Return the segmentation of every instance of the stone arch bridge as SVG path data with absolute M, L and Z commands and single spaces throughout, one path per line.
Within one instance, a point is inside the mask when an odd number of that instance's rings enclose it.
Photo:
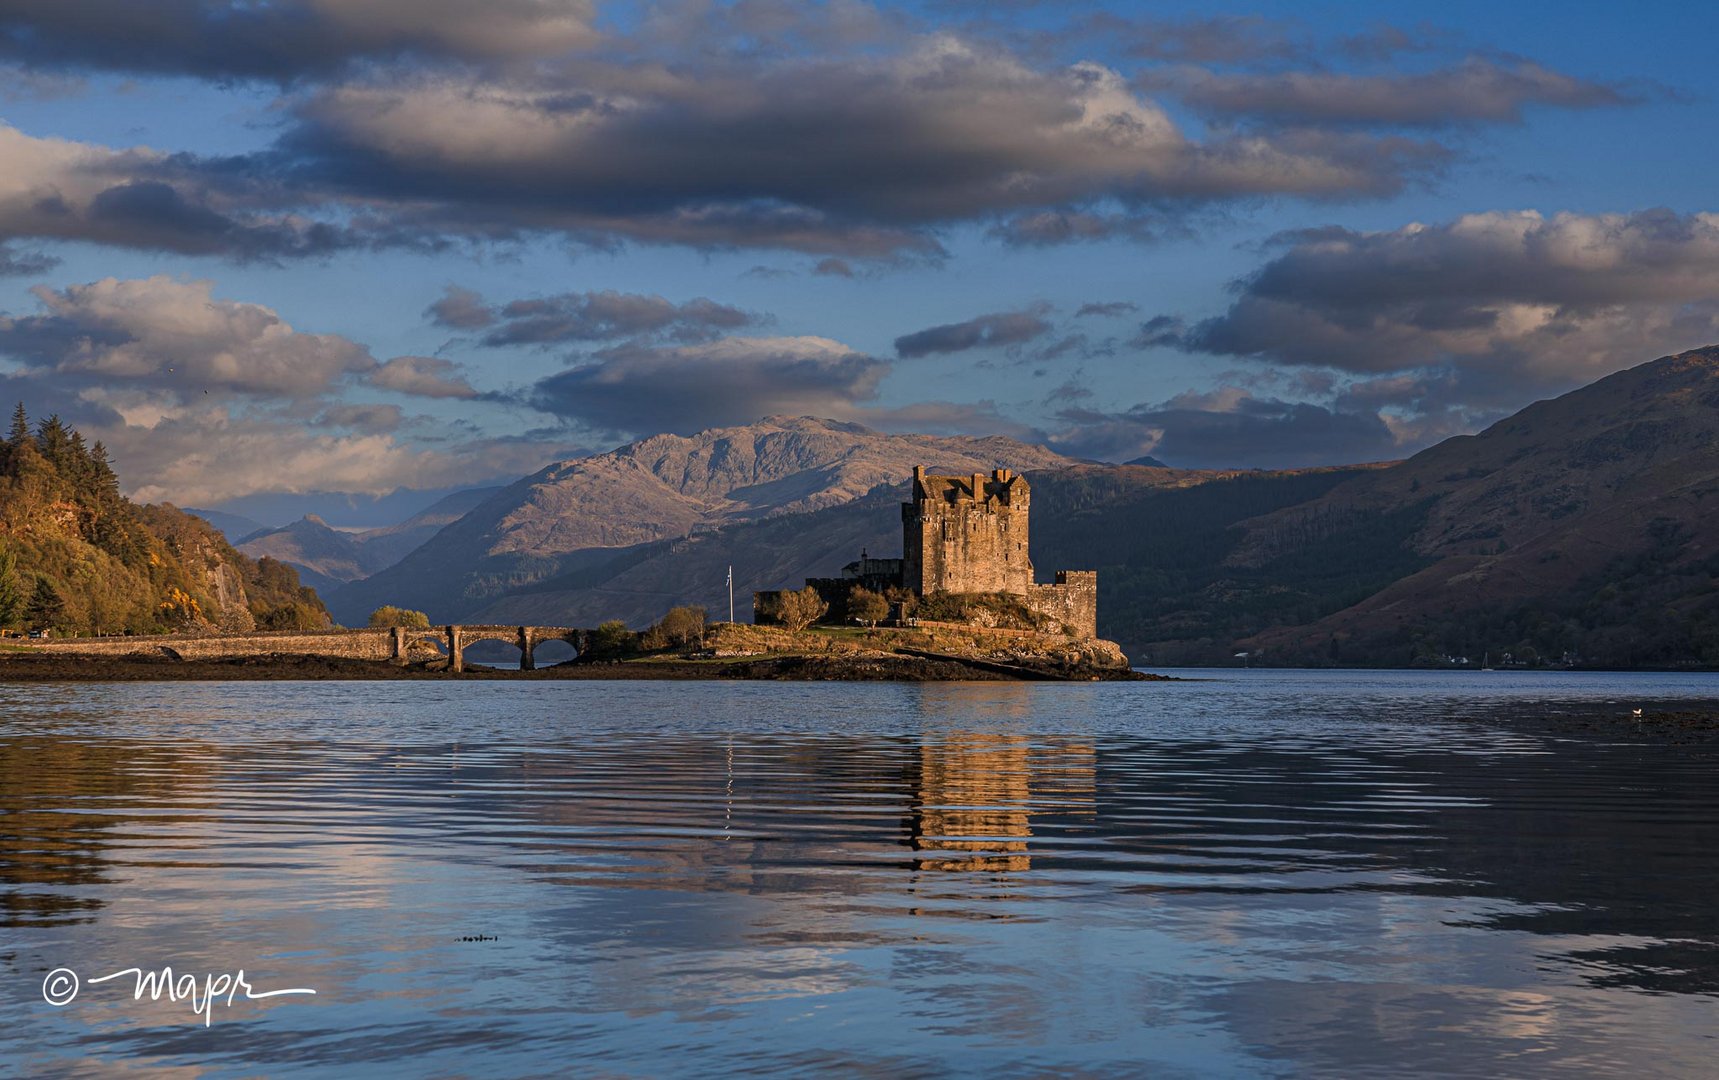
M 459 624 L 428 628 L 387 627 L 317 631 L 289 631 L 207 636 L 173 635 L 58 639 L 28 643 L 33 650 L 76 655 L 105 656 L 170 655 L 187 660 L 220 659 L 285 654 L 406 663 L 417 647 L 428 646 L 446 654 L 451 672 L 464 671 L 464 648 L 481 641 L 499 641 L 520 648 L 522 670 L 535 670 L 535 648 L 549 641 L 566 641 L 581 656 L 588 650 L 592 631 L 586 628 Z

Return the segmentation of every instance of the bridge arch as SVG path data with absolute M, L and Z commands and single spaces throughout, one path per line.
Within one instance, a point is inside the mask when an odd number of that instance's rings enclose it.
M 415 652 L 421 655 L 426 648 L 433 648 L 447 658 L 452 672 L 464 671 L 464 650 L 477 642 L 497 641 L 519 648 L 521 670 L 534 670 L 536 666 L 536 649 L 547 642 L 564 642 L 571 647 L 573 658 L 585 652 L 589 645 L 589 630 L 561 627 L 513 626 L 481 624 L 451 624 L 428 629 L 395 627 L 390 629 L 390 656 L 397 663 L 409 662 Z

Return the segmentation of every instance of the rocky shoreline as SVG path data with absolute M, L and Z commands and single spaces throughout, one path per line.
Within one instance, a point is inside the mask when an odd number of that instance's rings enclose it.
M 470 664 L 463 673 L 450 673 L 444 663 L 393 664 L 385 662 L 284 654 L 190 661 L 148 656 L 101 657 L 15 653 L 0 655 L 0 683 L 205 681 L 522 680 L 701 680 L 724 679 L 779 681 L 1140 681 L 1166 678 L 1122 669 L 1023 669 L 1014 675 L 959 660 L 902 656 L 791 656 L 702 660 L 650 658 L 608 662 L 571 662 L 522 671 Z
M 76 642 L 56 641 L 51 648 L 15 647 L 0 651 L 0 682 L 224 680 L 573 679 L 738 679 L 788 681 L 1137 681 L 1163 678 L 1133 671 L 1118 646 L 1108 641 L 972 627 L 912 629 L 813 628 L 803 631 L 727 623 L 711 625 L 700 641 L 676 649 L 582 658 L 529 671 L 489 667 L 468 659 L 463 672 L 448 671 L 448 659 L 425 645 L 411 654 L 409 663 L 342 656 L 333 648 L 318 652 L 314 636 L 299 638 L 265 635 L 204 639 L 230 655 L 168 647 L 140 637 L 115 650 L 107 639 L 83 649 Z

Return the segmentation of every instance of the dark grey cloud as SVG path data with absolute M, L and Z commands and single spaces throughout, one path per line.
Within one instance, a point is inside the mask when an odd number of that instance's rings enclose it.
M 1501 212 L 1470 215 L 1449 223 L 1370 233 L 1325 229 L 1289 235 L 1279 254 L 1237 285 L 1238 295 L 1227 312 L 1189 327 L 1169 315 L 1147 322 L 1136 341 L 1344 376 L 1328 383 L 1336 407 L 1357 413 L 1382 410 L 1400 435 L 1468 430 L 1541 397 L 1556 394 L 1652 358 L 1719 341 L 1719 215 L 1655 211 L 1586 215 Z
M 1138 305 L 1128 301 L 1110 301 L 1106 302 L 1089 302 L 1082 304 L 1076 312 L 1076 317 L 1118 317 L 1133 313 L 1138 310 Z
M 1460 38 L 1453 32 L 1422 24 L 1411 29 L 1387 24 L 1380 24 L 1368 30 L 1339 38 L 1336 44 L 1336 51 L 1354 60 L 1375 62 L 1386 61 L 1405 53 L 1422 53 L 1456 48 Z
M 58 265 L 60 260 L 41 252 L 17 251 L 5 245 L 0 245 L 0 277 L 32 276 L 44 273 Z
M 610 290 L 568 293 L 488 305 L 472 290 L 450 287 L 441 299 L 432 304 L 427 312 L 439 325 L 461 329 L 490 328 L 481 341 L 488 346 L 545 345 L 659 337 L 686 342 L 707 340 L 722 333 L 764 323 L 762 316 L 703 298 L 676 303 L 660 296 L 624 293 Z
M 1157 236 L 1171 208 L 1274 196 L 1342 199 L 1390 194 L 1449 161 L 1449 148 L 1423 140 L 1345 132 L 1285 131 L 1218 132 L 1197 139 L 1112 70 L 1091 62 L 1043 70 L 999 49 L 936 37 L 888 53 L 686 65 L 671 79 L 625 65 L 571 64 L 528 79 L 485 80 L 446 75 L 332 85 L 296 101 L 291 128 L 270 160 L 276 173 L 368 205 L 401 203 L 421 228 L 483 234 L 556 230 L 585 243 L 668 243 L 707 247 L 770 247 L 850 259 L 942 255 L 936 229 L 959 222 L 992 223 L 1009 243 Z
M 1295 125 L 1373 125 L 1434 127 L 1455 124 L 1520 123 L 1525 108 L 1532 106 L 1584 109 L 1623 106 L 1639 99 L 1618 87 L 1561 73 L 1528 61 L 1498 61 L 1473 57 L 1462 64 L 1422 73 L 1361 75 L 1322 71 L 1294 71 L 1260 74 L 1183 71 L 1145 77 L 1143 84 L 1173 91 L 1191 106 L 1210 114 L 1241 115 Z
M 711 427 L 753 422 L 762 415 L 782 414 L 850 417 L 873 397 L 890 364 L 827 339 L 808 337 L 730 338 L 692 345 L 660 346 L 628 344 L 601 351 L 588 362 L 538 381 L 529 399 L 534 407 L 598 430 L 629 435 L 664 431 L 689 433 Z
M 498 315 L 484 302 L 480 293 L 467 288 L 450 285 L 444 290 L 444 295 L 429 306 L 424 313 L 437 324 L 452 329 L 477 329 L 493 325 Z
M 1039 308 L 1025 311 L 986 314 L 962 322 L 940 325 L 897 337 L 893 343 L 897 354 L 901 358 L 915 358 L 935 354 L 947 354 L 979 348 L 992 348 L 1023 344 L 1049 333 L 1053 329 Z
M 435 238 L 399 228 L 356 209 L 336 221 L 320 221 L 315 214 L 331 201 L 318 194 L 287 189 L 243 162 L 213 162 L 141 149 L 122 150 L 52 138 L 36 138 L 0 123 L 0 244 L 17 239 L 74 241 L 195 255 L 220 255 L 242 260 L 273 260 L 326 255 L 344 248 L 402 245 L 435 246 Z
M 1036 363 L 1045 364 L 1070 358 L 1087 359 L 1114 354 L 1114 342 L 1110 339 L 1095 340 L 1082 333 L 1067 333 L 1053 341 L 1048 342 L 1029 351 L 1026 358 Z M 1048 369 L 1041 369 L 1034 374 L 1046 374 Z
M 996 223 L 987 230 L 989 236 L 1013 247 L 1045 247 L 1081 242 L 1093 242 L 1120 239 L 1143 243 L 1158 242 L 1168 234 L 1187 235 L 1186 226 L 1171 223 L 1164 216 L 1141 212 L 1111 212 L 1053 209 L 1014 214 Z
M 855 277 L 855 272 L 851 264 L 846 260 L 833 257 L 829 257 L 819 261 L 813 268 L 814 275 L 829 276 L 836 276 L 850 278 Z
M 0 64 L 0 100 L 37 102 L 59 100 L 81 96 L 88 90 L 88 82 L 83 78 L 49 71 L 33 70 L 24 66 Z
M 1307 59 L 1314 47 L 1305 34 L 1289 22 L 1250 15 L 1224 15 L 1173 20 L 1133 19 L 1102 13 L 1084 22 L 1083 30 L 1102 33 L 1114 39 L 1126 53 L 1140 59 L 1203 64 L 1236 64 Z
M 1121 461 L 1149 455 L 1177 468 L 1294 468 L 1395 459 L 1405 452 L 1395 432 L 1376 411 L 1351 411 L 1320 404 L 1257 397 L 1229 386 L 1209 394 L 1187 394 L 1160 404 L 1142 405 L 1117 414 L 1074 408 L 1061 414 L 1068 427 L 1052 437 L 1053 448 L 1070 455 Z
M 1257 122 L 1186 128 L 1120 71 L 1096 62 L 1051 65 L 975 35 L 909 33 L 909 20 L 847 5 L 741 4 L 646 14 L 593 49 L 588 5 L 567 0 L 278 0 L 270 5 L 226 0 L 0 0 L 0 51 L 37 70 L 77 67 L 174 72 L 220 79 L 256 76 L 292 81 L 278 141 L 267 151 L 218 159 L 29 139 L 0 127 L 0 193 L 0 239 L 40 237 L 266 260 L 319 255 L 350 246 L 514 244 L 545 233 L 605 250 L 625 243 L 786 250 L 823 258 L 826 274 L 857 261 L 941 260 L 948 226 L 976 224 L 1004 243 L 1027 246 L 1108 240 L 1150 241 L 1186 231 L 1189 215 L 1264 198 L 1347 200 L 1388 196 L 1442 172 L 1455 152 L 1438 139 L 1354 128 L 1368 108 L 1412 125 L 1416 108 L 1463 120 L 1511 120 L 1524 103 L 1588 106 L 1610 91 L 1527 63 L 1475 62 L 1450 72 L 1371 83 L 1315 72 L 1299 83 L 1242 83 L 1208 72 L 1169 84 L 1209 108 L 1240 109 Z M 1143 56 L 1215 57 L 1244 39 L 1255 54 L 1278 32 L 1260 21 L 1215 19 L 1159 31 Z
M 1239 285 L 1240 294 L 1227 313 L 1188 329 L 1181 341 L 1191 350 L 1377 375 L 1447 363 L 1504 365 L 1563 381 L 1585 381 L 1626 364 L 1714 340 L 1719 324 L 1719 215 L 1656 210 L 1625 214 L 1543 216 L 1533 211 L 1474 214 L 1444 224 L 1373 233 L 1327 230 L 1288 239 L 1288 248 Z
M 354 63 L 410 56 L 489 62 L 543 57 L 595 44 L 592 4 L 584 0 L 487 0 L 480 4 L 453 0 L 195 0 L 6 0 L 0 4 L 0 59 L 13 59 L 40 68 L 187 75 L 219 80 L 257 78 L 286 82 L 310 76 L 333 74 Z
M 1184 320 L 1174 316 L 1158 315 L 1144 322 L 1131 343 L 1137 347 L 1181 347 L 1187 344 L 1187 328 Z
M 390 404 L 333 405 L 319 414 L 313 422 L 320 427 L 345 429 L 369 433 L 388 433 L 399 429 L 403 422 L 403 412 L 399 406 Z

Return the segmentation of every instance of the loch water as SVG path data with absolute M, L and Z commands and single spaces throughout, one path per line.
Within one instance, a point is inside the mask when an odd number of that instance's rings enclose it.
M 0 685 L 0 1076 L 1277 1076 L 1310 1075 L 1710 1076 L 1719 1071 L 1719 739 L 1632 721 L 1631 710 L 1719 709 L 1719 680 L 1706 675 L 1325 672 L 1193 671 L 1188 681 L 1126 684 L 803 684 L 553 681 Z M 316 994 L 197 1002 L 136 999 L 131 967 L 209 978 L 242 970 L 254 990 L 314 989 Z

